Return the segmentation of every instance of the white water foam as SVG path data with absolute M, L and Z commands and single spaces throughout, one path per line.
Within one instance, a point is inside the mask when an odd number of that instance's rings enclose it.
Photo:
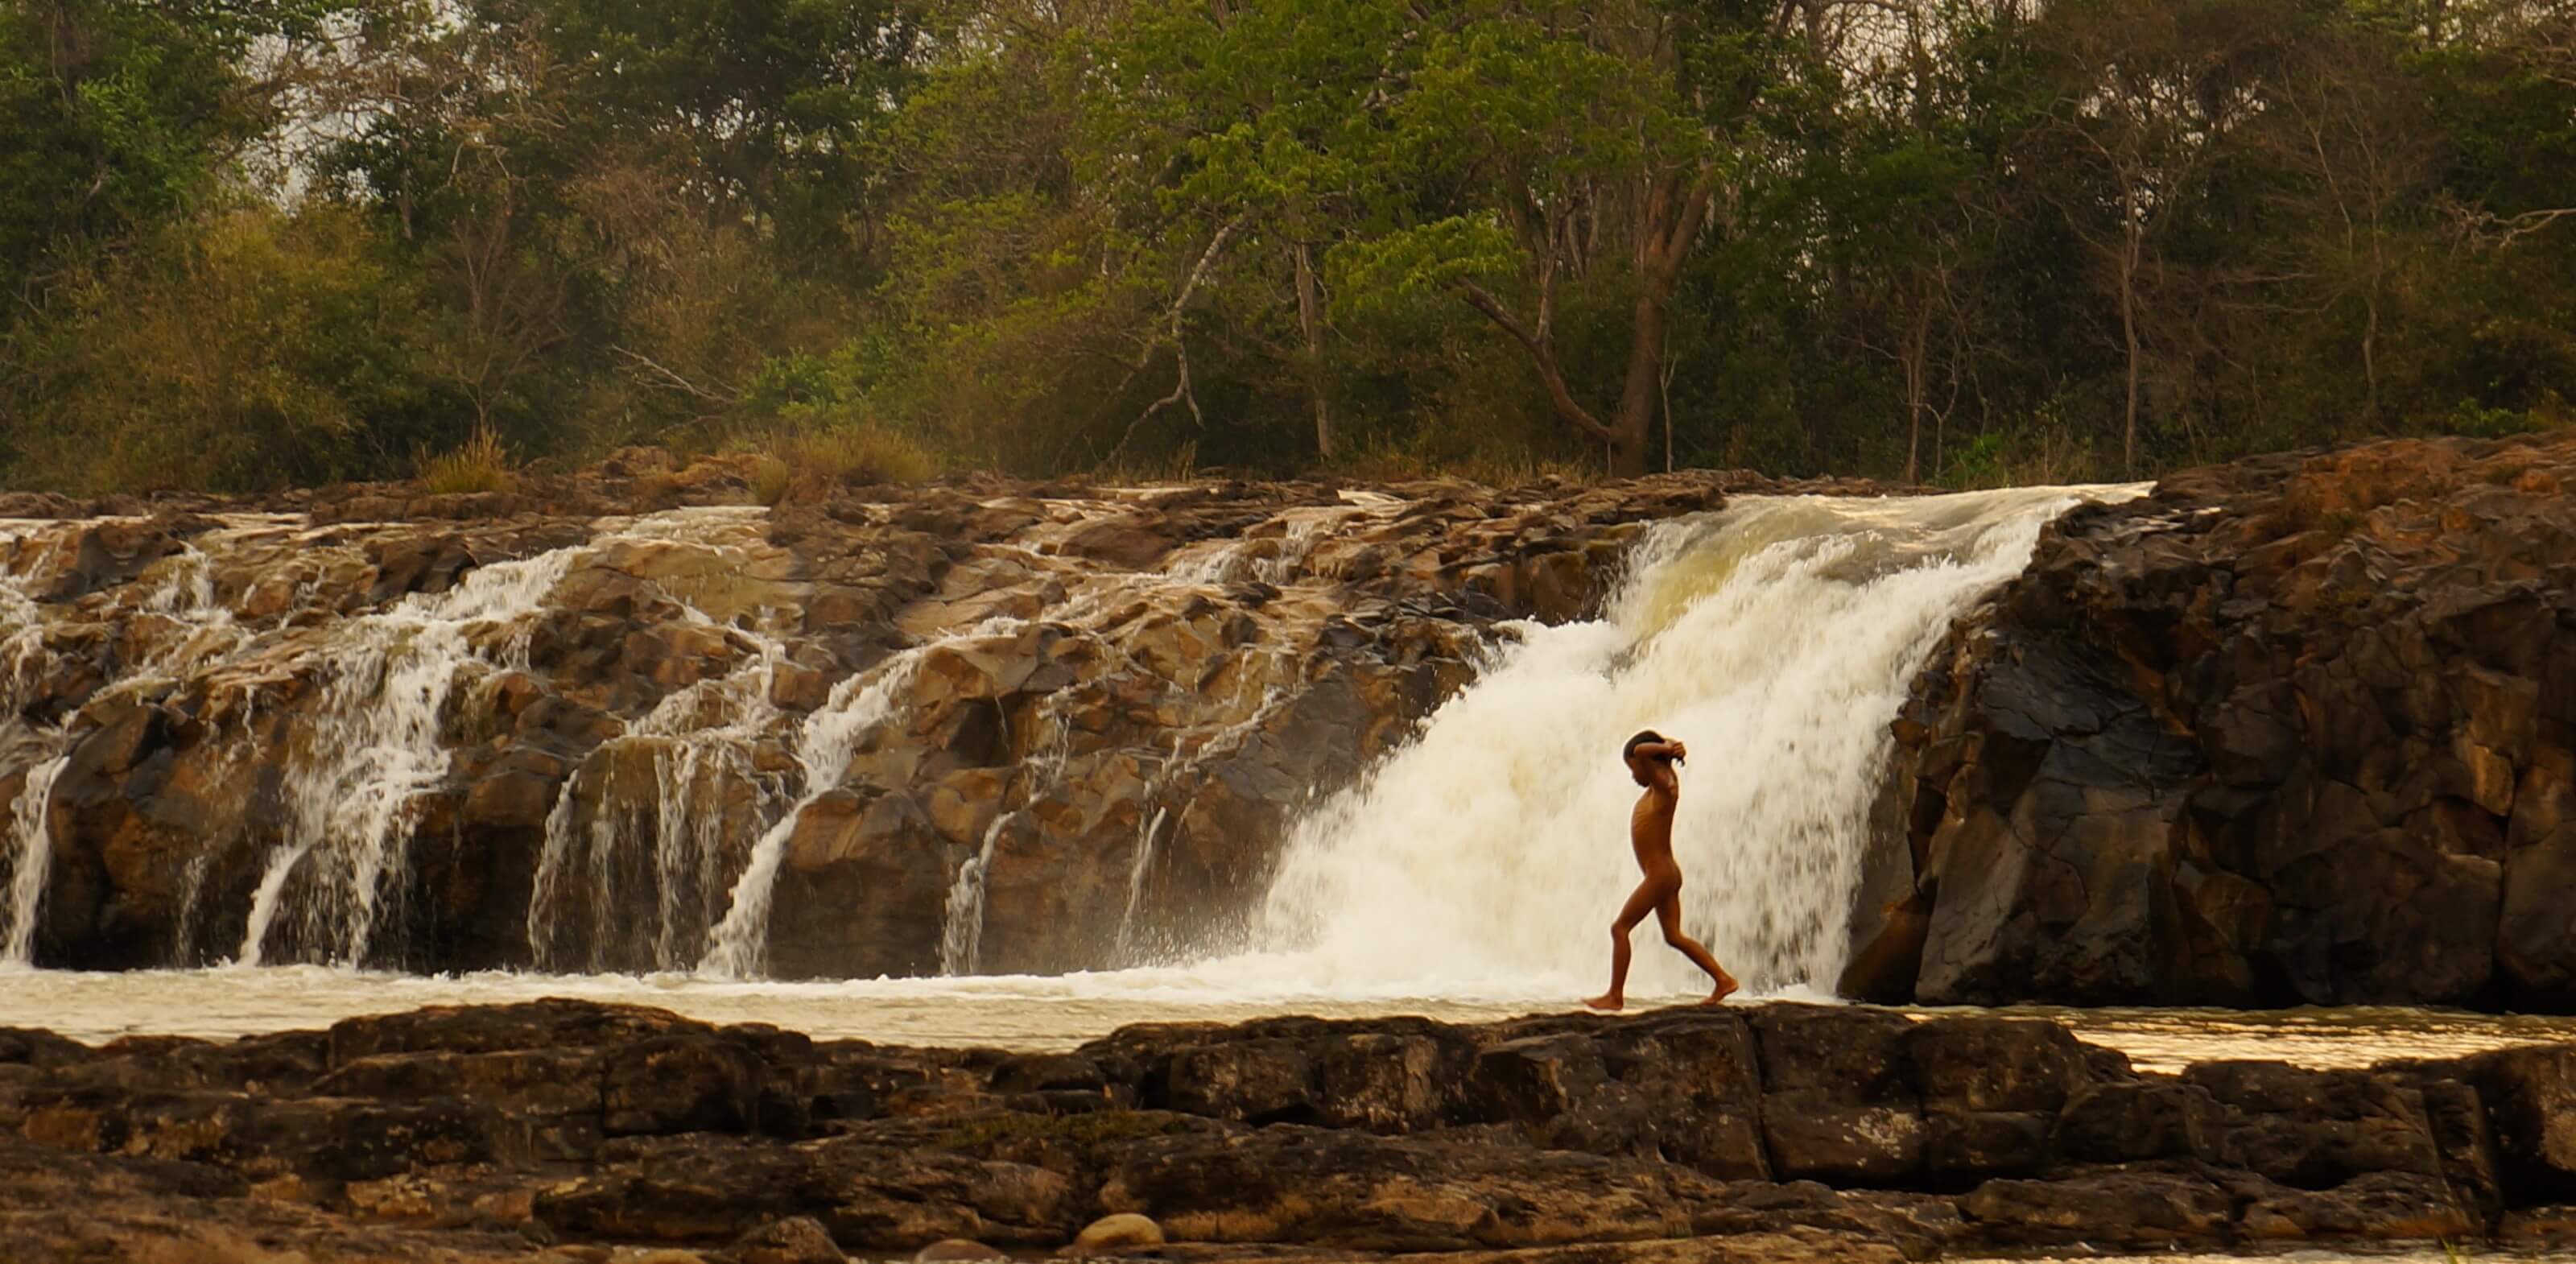
M 2080 498 L 2123 498 L 2143 490 L 2040 488 L 1910 499 L 1748 498 L 1716 516 L 1658 524 L 1641 543 L 1606 618 L 1553 627 L 1523 624 L 1478 682 L 1436 712 L 1415 741 L 1295 824 L 1251 945 L 1263 974 L 1288 966 L 1312 987 L 1437 993 L 1559 988 L 1576 995 L 1607 980 L 1606 924 L 1638 880 L 1624 830 L 1637 790 L 1617 757 L 1624 738 L 1648 726 L 1690 744 L 1673 847 L 1687 877 L 1683 920 L 1754 992 L 1830 988 L 1841 964 L 1871 800 L 1891 743 L 1888 728 L 1912 677 L 1954 617 L 2025 565 L 2042 526 Z M 1659 948 L 1639 952 L 1630 989 L 1669 994 L 1706 985 L 1686 961 Z

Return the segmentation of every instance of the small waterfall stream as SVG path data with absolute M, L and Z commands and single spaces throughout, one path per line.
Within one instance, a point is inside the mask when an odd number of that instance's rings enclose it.
M 59 754 L 32 770 L 10 808 L 8 837 L 11 872 L 5 923 L 0 923 L 0 967 L 28 966 L 50 864 L 50 806 L 52 787 L 69 760 Z
M 846 679 L 836 686 L 829 702 L 806 720 L 797 743 L 797 761 L 803 771 L 803 796 L 776 819 L 752 847 L 747 864 L 731 890 L 723 918 L 710 933 L 698 971 L 715 977 L 740 978 L 759 974 L 766 964 L 769 911 L 777 874 L 802 812 L 809 805 L 842 785 L 861 737 L 892 714 L 897 696 L 924 657 L 944 640 L 899 651 L 868 673 Z M 1017 620 L 991 620 L 955 640 L 1001 634 L 1019 625 Z
M 289 883 L 302 868 L 308 893 L 299 903 L 304 941 L 332 961 L 351 966 L 365 959 L 386 892 L 398 883 L 415 799 L 445 779 L 449 760 L 441 732 L 447 700 L 462 675 L 495 670 L 526 651 L 515 631 L 584 552 L 582 545 L 476 569 L 443 595 L 407 598 L 389 611 L 350 620 L 335 635 L 325 702 L 290 753 L 284 776 L 291 834 L 275 848 L 261 878 L 236 963 L 259 966 Z

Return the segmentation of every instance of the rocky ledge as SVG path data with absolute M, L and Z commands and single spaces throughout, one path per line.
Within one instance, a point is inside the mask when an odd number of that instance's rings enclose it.
M 429 1009 L 226 1043 L 144 1036 L 93 1049 L 38 1031 L 0 1031 L 0 1232 L 20 1260 L 352 1258 L 457 1262 L 528 1258 L 823 1264 L 849 1256 L 979 1258 L 965 1246 L 1206 1260 L 1421 1256 L 1449 1261 L 1919 1260 L 2028 1247 L 2223 1249 L 2286 1242 L 2509 1239 L 2561 1243 L 2576 1230 L 2576 1044 L 2323 1073 L 2270 1062 L 2214 1062 L 2152 1075 L 2044 1020 L 1910 1016 L 1870 1008 L 1790 1005 L 1528 1018 L 1470 1027 L 1399 1018 L 1134 1026 L 1068 1053 L 917 1049 L 822 1041 L 767 1026 L 715 1027 L 654 1009 L 546 1000 L 512 1006 Z
M 1844 992 L 1936 1004 L 2029 1000 L 2262 1006 L 2403 1002 L 2570 1012 L 2576 994 L 2576 678 L 2576 431 L 2506 442 L 2397 442 L 2257 459 L 2168 477 L 2145 499 L 2073 510 L 2043 538 L 2028 569 L 1936 652 L 1895 726 L 1898 745 Z

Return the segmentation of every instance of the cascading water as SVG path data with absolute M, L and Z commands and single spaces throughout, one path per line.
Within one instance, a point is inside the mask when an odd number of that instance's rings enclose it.
M 740 819 L 727 809 L 738 795 L 749 800 L 756 819 L 769 821 L 780 790 L 755 767 L 758 745 L 782 719 L 770 695 L 784 651 L 776 639 L 739 629 L 723 628 L 684 603 L 687 621 L 753 645 L 733 671 L 671 694 L 623 733 L 592 750 L 551 809 L 527 918 L 531 962 L 542 969 L 607 969 L 624 927 L 638 922 L 632 909 L 620 905 L 616 874 L 630 839 L 649 834 L 654 911 L 647 948 L 653 968 L 672 971 L 694 965 L 699 940 L 722 912 L 729 831 Z M 587 889 L 576 903 L 565 877 L 575 868 L 576 846 L 586 846 Z M 648 765 L 650 782 L 635 795 L 621 794 L 620 768 Z M 586 802 L 590 812 L 586 829 L 580 815 Z
M 767 829 L 753 847 L 744 870 L 732 888 L 724 917 L 709 934 L 707 950 L 698 967 L 701 974 L 738 979 L 760 973 L 766 963 L 769 910 L 778 870 L 804 808 L 842 784 L 861 736 L 891 715 L 896 698 L 926 653 L 948 642 L 944 640 L 902 650 L 867 673 L 841 681 L 824 707 L 809 716 L 800 735 L 796 756 L 804 774 L 804 794 Z M 953 640 L 998 634 L 1020 626 L 1017 620 L 996 618 Z
M 1871 801 L 1891 742 L 1887 727 L 1920 664 L 1954 617 L 2025 564 L 2042 526 L 2081 497 L 2135 495 L 2130 489 L 2030 489 L 1911 499 L 1742 499 L 1717 516 L 1658 524 L 1640 544 L 1604 619 L 1552 627 L 1521 624 L 1485 674 L 1359 785 L 1324 802 L 1295 825 L 1254 937 L 1263 975 L 1283 970 L 1312 987 L 1580 990 L 1606 976 L 1605 925 L 1638 879 L 1624 830 L 1637 790 L 1616 757 L 1624 738 L 1647 726 L 1691 744 L 1673 846 L 1686 874 L 1685 924 L 1752 988 L 1830 987 L 1840 963 Z M 1673 992 L 1704 984 L 1677 954 L 1640 951 L 1631 990 Z
M 1127 896 L 1118 932 L 1117 950 L 1121 958 L 1131 957 L 1134 951 L 1135 918 L 1155 854 L 1156 844 L 1169 809 L 1158 806 L 1144 821 L 1130 867 Z
M 27 966 L 30 962 L 40 906 L 50 868 L 50 802 L 53 785 L 69 760 L 58 755 L 30 771 L 10 810 L 9 829 L 11 871 L 5 929 L 0 931 L 0 967 Z
M 1007 814 L 998 816 L 987 829 L 976 854 L 962 864 L 944 905 L 940 951 L 940 975 L 952 977 L 976 973 L 984 923 L 985 879 L 994 858 L 997 842 L 1011 817 Z
M 325 699 L 286 766 L 285 785 L 290 833 L 274 850 L 256 890 L 237 964 L 259 966 L 291 878 L 307 869 L 300 918 L 306 941 L 340 964 L 353 965 L 365 958 L 386 891 L 397 884 L 414 801 L 446 777 L 449 757 L 441 738 L 443 708 L 461 673 L 525 653 L 516 625 L 531 615 L 584 551 L 583 545 L 480 568 L 444 594 L 408 598 L 387 611 L 353 620 L 338 634 Z M 507 633 L 496 657 L 490 637 Z
M 1635 793 L 1616 763 L 1620 739 L 1638 726 L 1692 741 L 1678 844 L 1690 925 L 1758 989 L 1829 982 L 1838 961 L 1887 719 L 1940 630 L 2021 563 L 2047 518 L 2088 493 L 2051 489 L 1907 500 L 1739 499 L 1725 513 L 1648 527 L 1630 548 L 1629 577 L 1600 621 L 1515 627 L 1491 650 L 1484 674 L 1355 788 L 1308 803 L 1251 928 L 1214 959 L 1189 927 L 1196 910 L 1165 906 L 1205 878 L 1207 771 L 1273 765 L 1278 742 L 1314 742 L 1315 628 L 1351 611 L 1354 540 L 1404 544 L 1403 502 L 1346 495 L 1340 504 L 1293 504 L 1227 536 L 1206 534 L 1137 571 L 1102 565 L 1075 547 L 1117 504 L 1053 500 L 1014 539 L 978 545 L 897 619 L 917 645 L 839 682 L 817 708 L 815 671 L 851 659 L 802 605 L 813 557 L 792 553 L 758 509 L 701 509 L 589 525 L 585 543 L 472 570 L 441 596 L 406 597 L 374 613 L 309 617 L 315 595 L 380 572 L 379 542 L 417 539 L 398 529 L 237 514 L 182 542 L 133 583 L 50 597 L 82 526 L 0 524 L 0 772 L 24 788 L 0 813 L 1 946 L 33 937 L 49 785 L 99 710 L 55 718 L 51 662 L 104 624 L 130 649 L 88 699 L 169 703 L 204 718 L 187 765 L 211 816 L 266 849 L 236 839 L 172 857 L 179 962 L 203 929 L 238 959 L 360 963 L 381 957 L 418 815 L 459 792 L 460 768 L 549 777 L 551 801 L 492 797 L 512 828 L 542 831 L 526 935 L 538 969 L 758 976 L 770 955 L 770 917 L 800 814 L 850 779 L 911 765 L 855 756 L 879 726 L 916 724 L 982 687 L 987 661 L 1026 661 L 959 642 L 1044 628 L 1051 683 L 1014 696 L 977 760 L 1019 753 L 936 910 L 944 974 L 1024 968 L 1069 943 L 1101 963 L 1174 973 L 1241 995 L 1550 996 L 1598 988 L 1602 925 L 1635 880 L 1620 831 Z M 1080 848 L 1115 868 L 1090 923 L 1033 952 L 1029 907 L 1057 908 L 1028 885 L 1079 832 Z M 1643 951 L 1634 985 L 1643 993 L 1691 985 L 1684 963 Z M 1275 780 L 1229 780 L 1226 793 L 1290 794 Z M 914 687 L 926 661 L 968 693 Z M 625 649 L 581 641 L 632 617 Z

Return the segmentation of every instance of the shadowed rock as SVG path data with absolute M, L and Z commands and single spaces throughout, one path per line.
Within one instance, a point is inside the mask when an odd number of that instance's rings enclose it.
M 1847 991 L 1883 999 L 2263 1005 L 2413 1002 L 2563 1011 L 2576 1007 L 2576 926 L 2564 909 L 2576 872 L 2576 434 L 2503 441 L 2396 442 L 2252 460 L 2170 476 L 2145 500 L 2073 510 L 2044 536 L 2027 571 L 1937 650 L 1894 727 L 1899 747 L 1859 909 Z
M 2040 1019 L 1915 1018 L 1866 1008 L 1781 1005 L 1449 1025 L 1414 1018 L 1133 1026 L 1070 1053 L 1010 1054 L 818 1042 L 766 1027 L 722 1028 L 642 1008 L 551 1001 L 352 1019 L 333 1030 L 233 1042 L 129 1041 L 87 1057 L 23 1032 L 1 1047 L 0 1221 L 35 1259 L 195 1250 L 214 1240 L 400 1260 L 502 1258 L 533 1243 L 686 1249 L 709 1261 L 877 1259 L 959 1240 L 1034 1252 L 1072 1246 L 1102 1218 L 1143 1217 L 1186 1259 L 1414 1256 L 1443 1260 L 1914 1259 L 2080 1243 L 2210 1250 L 2248 1241 L 2371 1242 L 2551 1233 L 2576 1187 L 2575 1047 L 2542 1046 L 2348 1072 L 2234 1061 L 2152 1076 Z

